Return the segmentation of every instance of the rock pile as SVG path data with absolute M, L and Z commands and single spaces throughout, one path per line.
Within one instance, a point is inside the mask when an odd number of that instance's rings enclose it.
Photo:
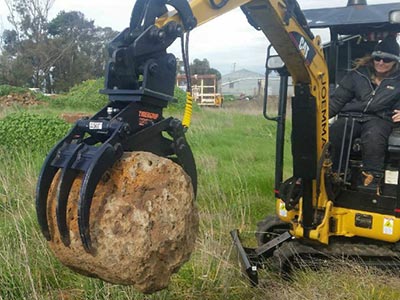
M 39 105 L 44 104 L 44 102 L 37 100 L 34 94 L 28 92 L 26 93 L 20 93 L 22 94 L 14 93 L 0 97 L 0 106 L 6 107 L 14 105 L 30 106 L 35 105 Z

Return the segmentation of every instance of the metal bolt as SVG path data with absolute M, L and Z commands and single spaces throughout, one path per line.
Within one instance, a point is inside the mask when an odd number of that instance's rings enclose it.
M 151 74 L 153 74 L 157 72 L 158 68 L 158 64 L 156 63 L 151 63 L 148 68 Z

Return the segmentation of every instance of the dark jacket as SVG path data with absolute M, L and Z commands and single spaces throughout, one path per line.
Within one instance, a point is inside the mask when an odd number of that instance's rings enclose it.
M 370 116 L 379 117 L 390 120 L 394 109 L 400 109 L 400 72 L 398 71 L 388 78 L 383 79 L 379 86 L 374 85 L 371 81 L 368 67 L 361 67 L 357 69 L 350 71 L 342 80 L 330 98 L 329 113 L 330 118 L 341 112 L 366 117 Z

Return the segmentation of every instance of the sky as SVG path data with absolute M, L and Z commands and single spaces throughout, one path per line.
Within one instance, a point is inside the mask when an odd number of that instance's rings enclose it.
M 264 73 L 265 53 L 268 43 L 263 33 L 257 31 L 249 25 L 246 18 L 240 9 L 236 9 L 193 30 L 190 35 L 189 56 L 191 61 L 196 58 L 201 60 L 205 58 L 210 62 L 210 66 L 225 74 L 244 68 L 262 74 Z M 129 26 L 130 15 L 135 1 L 121 0 L 56 0 L 50 12 L 49 21 L 61 11 L 80 11 L 85 15 L 86 19 L 93 20 L 96 26 L 107 27 L 120 31 Z M 298 0 L 302 9 L 330 7 L 341 7 L 346 6 L 348 0 Z M 0 0 L 0 32 L 8 27 L 6 19 L 8 12 L 5 0 Z M 168 50 L 181 59 L 180 43 L 174 43 Z M 400 2 L 400 0 L 367 0 L 368 4 L 376 4 Z M 321 35 L 323 42 L 328 36 L 323 30 L 315 33 Z

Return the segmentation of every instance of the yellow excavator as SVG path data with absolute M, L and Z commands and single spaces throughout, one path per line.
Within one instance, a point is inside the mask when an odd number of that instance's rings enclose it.
M 297 259 L 316 259 L 335 255 L 361 258 L 374 265 L 398 266 L 400 231 L 400 193 L 398 172 L 400 165 L 400 134 L 395 132 L 390 136 L 386 175 L 381 194 L 358 188 L 356 178 L 350 182 L 333 174 L 329 148 L 329 94 L 346 71 L 351 68 L 351 62 L 373 48 L 383 34 L 400 32 L 400 3 L 393 4 L 367 5 L 365 0 L 349 0 L 346 7 L 302 11 L 296 0 L 192 0 L 137 0 L 133 9 L 129 26 L 109 43 L 109 57 L 105 77 L 105 89 L 100 92 L 109 96 L 109 103 L 91 118 L 79 120 L 72 129 L 48 154 L 38 180 L 36 198 L 37 217 L 42 232 L 47 240 L 51 240 L 46 209 L 48 201 L 57 201 L 57 225 L 63 242 L 67 247 L 70 242 L 66 216 L 68 197 L 74 179 L 82 172 L 83 176 L 78 205 L 78 221 L 81 240 L 85 250 L 92 253 L 89 223 L 91 202 L 96 186 L 104 173 L 127 151 L 146 151 L 175 160 L 191 178 L 194 191 L 198 190 L 195 160 L 184 134 L 190 124 L 191 104 L 189 64 L 187 51 L 190 30 L 240 6 L 252 28 L 263 32 L 277 54 L 268 48 L 266 67 L 266 90 L 269 71 L 277 71 L 281 78 L 278 115 L 272 118 L 267 110 L 267 94 L 264 103 L 264 116 L 277 122 L 276 166 L 275 179 L 276 215 L 259 222 L 256 237 L 259 246 L 255 249 L 243 247 L 237 230 L 232 230 L 231 235 L 246 273 L 254 285 L 258 280 L 257 270 L 270 260 L 277 262 L 282 269 L 291 267 Z M 179 37 L 182 43 L 182 54 L 188 81 L 187 103 L 183 120 L 163 117 L 163 110 L 173 99 L 176 71 L 176 60 L 174 55 L 167 52 L 167 48 Z M 282 177 L 287 90 L 289 76 L 293 79 L 294 93 L 292 100 L 292 135 L 293 176 L 285 181 Z M 347 166 L 353 176 L 360 176 L 360 160 L 356 153 L 349 151 Z M 50 186 L 58 170 L 62 172 L 56 200 L 48 200 Z M 327 28 L 330 33 L 330 43 L 323 45 L 320 38 L 312 33 L 311 28 Z

